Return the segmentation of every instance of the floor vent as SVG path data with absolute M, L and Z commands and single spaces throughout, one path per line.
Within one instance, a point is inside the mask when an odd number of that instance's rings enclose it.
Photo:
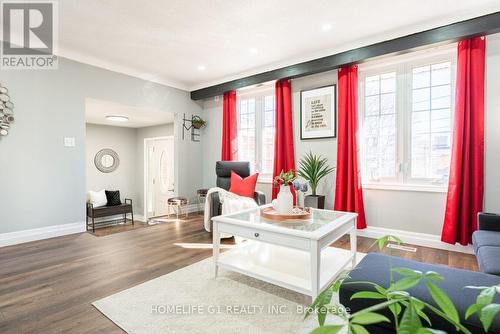
M 414 252 L 414 254 L 417 250 L 417 248 L 413 247 L 400 245 L 396 244 L 388 244 L 387 247 L 390 248 L 405 251 L 410 252 Z

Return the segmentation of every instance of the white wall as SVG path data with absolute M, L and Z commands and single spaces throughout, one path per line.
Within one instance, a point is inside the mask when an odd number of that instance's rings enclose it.
M 364 189 L 364 202 L 367 221 L 369 226 L 440 235 L 444 216 L 446 193 L 368 189 Z M 487 36 L 487 60 L 486 99 L 486 121 L 485 182 L 485 210 L 489 211 L 500 212 L 500 132 L 497 128 L 500 124 L 500 82 L 500 34 Z M 332 166 L 336 165 L 337 144 L 335 139 L 300 141 L 300 90 L 323 86 L 329 84 L 336 83 L 337 79 L 336 71 L 332 71 L 292 80 L 295 154 L 296 161 L 311 149 L 315 153 L 327 156 Z M 210 122 L 204 134 L 204 157 L 203 184 L 208 187 L 215 184 L 214 166 L 216 160 L 220 157 L 221 137 L 222 102 L 211 99 L 203 103 L 203 115 Z M 327 196 L 327 207 L 331 208 L 333 204 L 334 190 L 334 177 L 333 173 L 326 182 L 318 188 L 318 192 Z M 267 184 L 259 184 L 257 189 L 264 190 L 269 197 L 271 186 Z

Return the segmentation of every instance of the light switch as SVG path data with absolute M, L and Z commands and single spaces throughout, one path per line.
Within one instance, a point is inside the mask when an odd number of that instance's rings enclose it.
M 75 138 L 73 137 L 65 137 L 64 140 L 64 146 L 67 147 L 75 147 Z

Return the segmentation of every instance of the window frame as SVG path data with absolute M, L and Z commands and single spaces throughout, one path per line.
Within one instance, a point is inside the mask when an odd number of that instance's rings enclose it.
M 399 190 L 408 191 L 441 192 L 447 192 L 448 182 L 439 182 L 439 179 L 431 178 L 411 178 L 412 112 L 412 95 L 413 91 L 412 72 L 414 68 L 446 62 L 450 62 L 451 80 L 451 138 L 453 138 L 453 123 L 456 80 L 456 43 L 444 47 L 412 53 L 407 55 L 393 57 L 389 59 L 359 65 L 358 94 L 360 140 L 361 168 L 365 169 L 363 124 L 365 119 L 365 81 L 367 77 L 396 71 L 396 176 L 392 178 L 381 178 L 377 180 L 366 180 L 362 176 L 362 186 L 367 189 Z
M 239 124 L 240 104 L 241 99 L 255 99 L 255 136 L 256 140 L 255 145 L 255 164 L 250 166 L 252 171 L 259 173 L 258 183 L 272 183 L 272 173 L 263 173 L 261 172 L 263 153 L 263 136 L 265 116 L 265 96 L 273 96 L 274 114 L 275 118 L 275 111 L 276 106 L 274 85 L 266 85 L 254 89 L 242 90 L 237 92 L 237 106 L 238 134 L 240 128 Z M 274 120 L 274 126 L 275 124 L 275 119 Z

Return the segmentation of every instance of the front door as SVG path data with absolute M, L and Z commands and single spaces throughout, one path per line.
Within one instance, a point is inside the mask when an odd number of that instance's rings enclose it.
M 168 214 L 168 199 L 174 196 L 175 191 L 174 178 L 174 144 L 172 138 L 155 139 L 147 140 L 146 144 L 147 162 L 147 171 L 146 184 L 147 193 L 146 197 L 147 213 L 148 218 L 165 215 Z

